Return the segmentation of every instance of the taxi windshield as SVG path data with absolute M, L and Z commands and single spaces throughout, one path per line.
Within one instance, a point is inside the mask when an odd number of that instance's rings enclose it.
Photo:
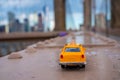
M 80 52 L 80 48 L 67 48 L 66 47 L 65 52 Z

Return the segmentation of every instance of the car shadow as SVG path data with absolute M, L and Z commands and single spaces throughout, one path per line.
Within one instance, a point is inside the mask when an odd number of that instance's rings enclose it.
M 63 69 L 61 70 L 64 71 L 85 71 L 85 68 L 78 66 L 68 66 Z

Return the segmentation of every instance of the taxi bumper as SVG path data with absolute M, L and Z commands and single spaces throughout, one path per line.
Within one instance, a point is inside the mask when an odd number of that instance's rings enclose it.
M 88 63 L 85 62 L 59 62 L 59 65 L 83 65 L 84 63 L 84 65 Z

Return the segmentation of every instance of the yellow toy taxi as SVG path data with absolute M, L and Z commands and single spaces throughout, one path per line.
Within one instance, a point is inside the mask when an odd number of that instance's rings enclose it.
M 82 68 L 85 68 L 86 60 L 85 50 L 87 50 L 81 45 L 74 42 L 76 41 L 72 41 L 72 42 L 67 44 L 63 47 L 61 52 L 59 56 L 59 63 L 61 66 L 61 68 L 65 68 L 67 66 L 76 66 L 74 65 L 82 66 Z

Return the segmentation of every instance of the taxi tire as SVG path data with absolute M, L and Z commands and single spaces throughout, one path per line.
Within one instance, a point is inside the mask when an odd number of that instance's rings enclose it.
M 64 69 L 65 69 L 65 65 L 61 65 L 61 68 Z
M 85 64 L 84 65 L 83 63 L 82 68 L 85 68 Z

